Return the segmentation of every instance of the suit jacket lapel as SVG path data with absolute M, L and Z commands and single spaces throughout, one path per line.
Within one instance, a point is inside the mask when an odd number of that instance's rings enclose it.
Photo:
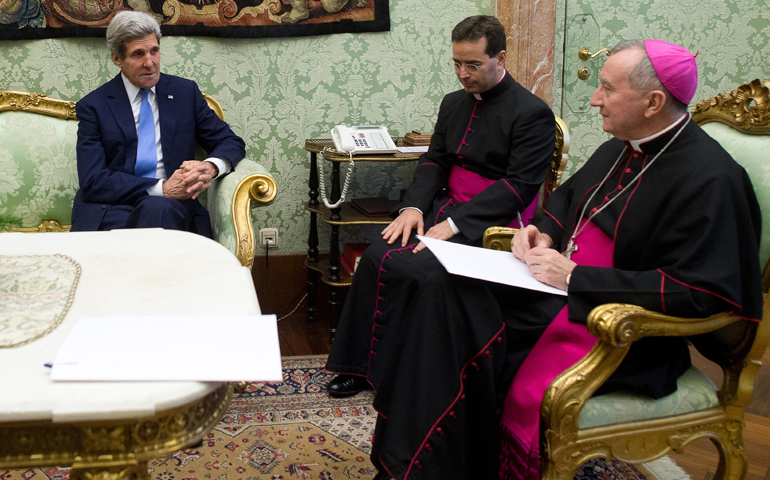
M 156 87 L 156 96 L 158 104 L 161 140 L 161 146 L 163 155 L 164 167 L 168 179 L 179 166 L 172 155 L 174 139 L 174 134 L 176 127 L 176 111 L 174 103 L 174 91 L 171 89 L 168 77 L 162 73 Z
M 131 104 L 126 91 L 120 74 L 119 74 L 108 83 L 107 96 L 108 107 L 113 115 L 117 124 L 123 132 L 125 140 L 125 172 L 133 174 L 135 166 L 137 149 L 137 133 Z

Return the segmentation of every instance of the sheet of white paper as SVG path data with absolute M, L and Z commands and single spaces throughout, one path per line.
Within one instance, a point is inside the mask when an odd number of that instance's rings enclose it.
M 59 349 L 51 371 L 51 379 L 57 381 L 281 381 L 282 377 L 276 315 L 252 315 L 250 316 L 194 317 L 82 317 L 69 334 Z
M 402 153 L 416 153 L 427 152 L 429 147 L 427 146 L 412 146 L 408 147 L 397 147 L 398 151 Z
M 469 246 L 425 237 L 416 236 L 426 245 L 442 264 L 449 273 L 532 290 L 566 296 L 567 292 L 544 284 L 535 279 L 526 264 L 516 259 L 511 253 Z

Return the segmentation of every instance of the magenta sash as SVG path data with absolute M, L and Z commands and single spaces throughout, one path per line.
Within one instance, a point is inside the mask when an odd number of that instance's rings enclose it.
M 507 394 L 501 420 L 502 443 L 500 479 L 539 480 L 539 427 L 541 402 L 546 389 L 556 377 L 586 355 L 598 340 L 588 332 L 585 325 L 568 321 L 568 306 L 564 306 L 547 328 L 519 369 Z M 611 267 L 615 242 L 591 222 L 577 238 L 578 249 L 571 257 L 577 264 L 600 267 Z
M 467 202 L 489 186 L 497 182 L 497 180 L 488 179 L 478 174 L 455 165 L 450 172 L 447 188 L 449 197 L 456 201 L 463 203 Z M 539 194 L 520 214 L 525 225 L 519 225 L 518 219 L 514 219 L 507 227 L 522 228 L 528 225 L 534 216 L 537 206 Z M 521 200 L 518 194 L 508 183 L 503 180 L 509 187 L 514 195 Z

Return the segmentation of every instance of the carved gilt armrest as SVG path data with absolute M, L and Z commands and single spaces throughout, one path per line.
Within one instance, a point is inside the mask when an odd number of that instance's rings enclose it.
M 488 249 L 504 251 L 511 251 L 511 241 L 513 237 L 519 230 L 515 228 L 494 226 L 495 227 L 490 227 L 484 232 L 483 239 L 483 247 Z
M 541 413 L 545 435 L 544 441 L 548 442 L 550 437 L 577 438 L 578 418 L 586 402 L 611 375 L 621 363 L 633 342 L 648 336 L 692 336 L 714 331 L 735 322 L 738 318 L 729 313 L 721 313 L 703 319 L 674 317 L 650 311 L 638 306 L 625 304 L 605 304 L 594 308 L 588 317 L 587 326 L 590 333 L 600 339 L 585 357 L 557 377 L 548 388 L 543 398 Z
M 252 220 L 252 212 L 256 207 L 266 205 L 273 201 L 277 193 L 277 184 L 265 167 L 251 160 L 245 159 L 238 163 L 233 172 L 213 182 L 207 193 L 206 206 L 210 214 L 214 239 L 232 251 L 244 266 L 251 268 L 255 250 L 255 238 Z

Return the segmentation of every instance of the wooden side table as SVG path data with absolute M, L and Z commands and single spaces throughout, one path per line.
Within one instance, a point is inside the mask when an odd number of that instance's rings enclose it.
M 329 301 L 331 308 L 332 321 L 331 336 L 334 338 L 341 314 L 340 289 L 349 286 L 353 277 L 342 270 L 340 265 L 339 226 L 354 225 L 387 225 L 393 220 L 388 216 L 366 216 L 353 209 L 347 202 L 332 210 L 319 201 L 318 153 L 324 151 L 323 159 L 332 163 L 332 181 L 329 202 L 334 204 L 341 196 L 340 164 L 349 161 L 349 156 L 345 153 L 336 152 L 332 139 L 307 139 L 304 148 L 310 152 L 309 199 L 304 208 L 310 212 L 310 230 L 308 238 L 308 256 L 305 264 L 308 268 L 308 316 L 312 320 L 317 312 L 317 299 L 318 277 L 329 286 Z M 404 162 L 417 160 L 422 153 L 397 153 L 376 155 L 355 155 L 354 162 Z M 330 251 L 328 260 L 319 260 L 317 222 L 319 213 L 324 221 L 331 226 Z M 393 138 L 397 146 L 402 146 L 402 138 Z

